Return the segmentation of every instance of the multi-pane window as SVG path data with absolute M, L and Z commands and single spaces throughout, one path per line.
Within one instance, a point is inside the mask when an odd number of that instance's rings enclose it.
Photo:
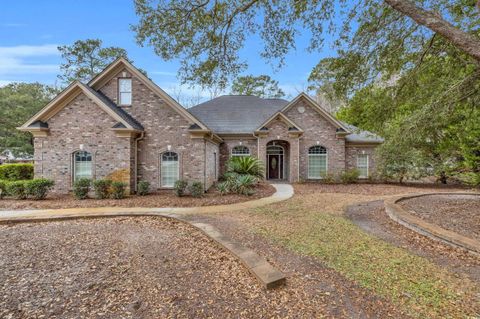
M 327 151 L 325 147 L 321 146 L 311 146 L 308 151 L 308 179 L 319 179 L 323 177 L 327 172 Z
M 84 151 L 78 151 L 73 154 L 74 164 L 74 172 L 73 176 L 75 181 L 81 178 L 92 178 L 92 157 L 91 153 Z
M 232 149 L 231 154 L 233 156 L 250 156 L 250 151 L 248 147 L 239 145 L 241 146 L 236 146 Z
M 179 161 L 178 154 L 174 152 L 166 152 L 162 154 L 161 161 L 161 187 L 173 187 L 175 182 L 179 179 Z
M 357 168 L 360 174 L 359 177 L 362 178 L 366 178 L 368 177 L 368 173 L 369 157 L 367 154 L 358 154 L 357 157 Z
M 118 88 L 119 92 L 118 93 L 119 101 L 119 105 L 131 105 L 132 101 L 132 80 L 129 78 L 120 78 L 118 82 Z

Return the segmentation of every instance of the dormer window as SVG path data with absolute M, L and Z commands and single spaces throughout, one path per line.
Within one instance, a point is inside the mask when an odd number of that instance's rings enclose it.
M 132 79 L 130 78 L 120 78 L 118 82 L 118 91 L 119 105 L 124 106 L 130 106 L 132 102 Z

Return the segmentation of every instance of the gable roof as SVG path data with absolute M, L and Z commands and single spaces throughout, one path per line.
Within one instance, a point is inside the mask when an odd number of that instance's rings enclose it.
M 294 130 L 298 132 L 303 132 L 303 131 L 300 126 L 295 123 L 291 120 L 284 114 L 280 112 L 277 112 L 274 114 L 268 119 L 259 126 L 255 131 L 261 131 L 270 123 L 279 118 L 285 123 L 290 126 L 288 127 L 289 131 L 293 131 Z
M 114 119 L 126 127 L 126 129 L 133 130 L 142 131 L 143 127 L 127 113 L 110 101 L 104 96 L 78 81 L 74 81 L 58 95 L 53 99 L 42 109 L 19 128 L 21 130 L 27 131 L 33 128 L 37 128 L 39 123 L 45 123 L 62 109 L 70 102 L 80 94 L 83 93 L 108 114 Z
M 114 76 L 124 68 L 135 75 L 138 79 L 161 98 L 170 106 L 190 122 L 198 124 L 203 130 L 210 130 L 207 126 L 189 112 L 174 99 L 141 72 L 126 59 L 122 57 L 119 57 L 93 78 L 88 84 L 93 90 L 97 91 Z
M 283 99 L 263 99 L 255 96 L 241 95 L 223 95 L 190 108 L 189 112 L 202 121 L 216 133 L 252 134 L 259 126 L 274 114 L 282 109 L 289 102 Z
M 296 104 L 299 100 L 303 100 L 309 104 L 328 121 L 333 124 L 336 128 L 340 128 L 344 130 L 347 134 L 350 133 L 349 129 L 340 121 L 338 120 L 322 107 L 315 101 L 309 96 L 303 92 L 302 92 L 289 103 L 281 110 L 281 112 L 285 112 L 291 107 Z

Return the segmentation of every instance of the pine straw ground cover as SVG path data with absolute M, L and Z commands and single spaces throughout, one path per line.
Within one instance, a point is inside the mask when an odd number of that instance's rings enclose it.
M 275 188 L 267 183 L 260 183 L 255 189 L 255 194 L 249 196 L 234 194 L 221 195 L 215 188 L 211 188 L 202 198 L 195 198 L 190 196 L 178 197 L 170 190 L 161 191 L 144 196 L 140 196 L 132 195 L 120 200 L 110 199 L 105 199 L 99 200 L 92 198 L 81 200 L 74 199 L 72 195 L 50 195 L 44 200 L 28 200 L 0 199 L 0 210 L 41 209 L 79 208 L 86 207 L 188 207 L 218 205 L 230 204 L 248 201 L 270 196 L 275 192 Z
M 439 191 L 420 186 L 411 188 L 392 185 L 296 185 L 296 196 L 288 201 L 244 212 L 243 222 L 248 224 L 261 234 L 299 253 L 316 257 L 348 278 L 392 301 L 412 317 L 423 318 L 472 318 L 480 315 L 480 286 L 466 277 L 456 275 L 422 257 L 410 253 L 404 249 L 396 247 L 364 232 L 343 215 L 343 208 L 351 204 L 379 199 L 389 195 L 417 192 Z

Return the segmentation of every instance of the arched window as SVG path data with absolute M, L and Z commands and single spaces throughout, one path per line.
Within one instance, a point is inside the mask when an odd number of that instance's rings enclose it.
M 234 156 L 250 156 L 250 151 L 248 147 L 240 145 L 241 146 L 236 146 L 232 148 L 231 155 Z
M 308 179 L 319 179 L 323 177 L 327 172 L 327 151 L 325 147 L 316 145 L 318 146 L 313 146 L 309 148 L 308 153 Z
M 89 178 L 91 179 L 93 175 L 92 172 L 92 154 L 88 152 L 84 151 L 78 151 L 74 153 L 73 154 L 73 163 L 74 161 L 73 170 L 73 177 L 74 181 L 75 181 L 81 178 Z
M 161 187 L 173 187 L 175 183 L 179 178 L 179 161 L 178 154 L 174 152 L 164 152 L 161 157 Z

